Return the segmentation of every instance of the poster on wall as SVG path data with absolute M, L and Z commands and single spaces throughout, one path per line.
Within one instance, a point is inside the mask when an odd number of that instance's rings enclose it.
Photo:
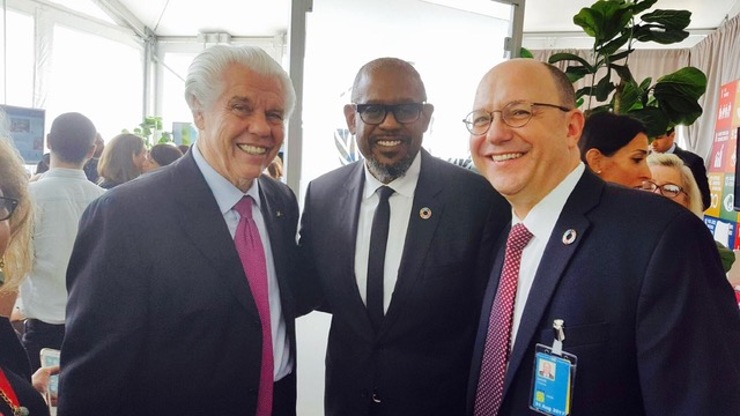
M 736 181 L 737 154 L 738 150 L 737 143 L 738 129 L 740 125 L 740 79 L 721 86 L 717 110 L 712 148 L 708 164 L 708 177 L 711 195 L 711 205 L 705 212 L 705 222 L 714 235 L 715 239 L 728 247 L 735 249 L 740 249 L 740 241 L 735 231 L 738 221 L 738 210 L 740 202 L 735 200 L 739 190 Z
M 20 154 L 26 164 L 37 164 L 41 159 L 44 152 L 44 134 L 45 110 L 4 105 L 0 105 L 0 108 L 4 113 L 6 119 L 10 137 L 14 143 Z

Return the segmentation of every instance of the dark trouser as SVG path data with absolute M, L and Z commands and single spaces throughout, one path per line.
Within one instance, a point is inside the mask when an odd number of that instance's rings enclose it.
M 273 407 L 272 416 L 296 416 L 296 380 L 295 371 L 274 383 L 273 390 Z
M 35 319 L 27 319 L 25 322 L 25 330 L 22 339 L 22 343 L 28 355 L 31 366 L 31 371 L 34 372 L 41 367 L 40 358 L 40 353 L 41 349 L 46 348 L 61 349 L 65 328 L 64 324 L 55 325 L 46 323 Z

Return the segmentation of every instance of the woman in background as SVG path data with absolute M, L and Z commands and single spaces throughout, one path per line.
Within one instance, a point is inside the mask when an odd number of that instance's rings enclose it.
M 625 115 L 618 115 L 607 112 L 602 112 L 591 115 L 586 119 L 582 135 L 579 144 L 581 158 L 588 167 L 605 181 L 615 183 L 632 188 L 640 186 L 644 180 L 652 178 L 646 162 L 649 146 L 646 130 L 642 122 Z
M 149 172 L 159 168 L 170 164 L 184 155 L 177 146 L 165 143 L 161 143 L 153 146 L 149 151 L 148 156 L 145 161 L 143 171 L 145 172 Z
M 28 180 L 21 159 L 8 140 L 0 138 L 0 273 L 4 279 L 0 290 L 0 296 L 14 299 L 16 290 L 25 273 L 30 269 L 31 261 L 30 239 L 31 233 L 31 204 L 27 190 Z M 27 356 L 6 316 L 9 311 L 4 311 L 0 321 L 0 393 L 0 413 L 4 415 L 49 415 L 49 411 L 40 393 L 36 391 L 30 382 L 30 367 Z
M 100 176 L 99 185 L 106 189 L 110 189 L 121 184 L 129 181 L 141 175 L 147 155 L 143 139 L 137 135 L 125 133 L 116 136 L 106 144 L 98 164 L 98 172 Z
M 659 193 L 663 196 L 687 208 L 703 220 L 703 208 L 701 194 L 696 181 L 690 168 L 675 154 L 661 153 L 653 153 L 646 159 L 651 171 L 652 179 L 644 182 L 639 188 L 646 191 Z M 717 246 L 725 272 L 729 271 L 735 260 L 735 253 L 717 241 Z

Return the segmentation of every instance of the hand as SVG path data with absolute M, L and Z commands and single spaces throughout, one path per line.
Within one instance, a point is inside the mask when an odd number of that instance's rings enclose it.
M 54 365 L 56 366 L 40 367 L 32 376 L 32 386 L 49 401 L 52 406 L 56 406 L 57 402 L 57 395 L 51 395 L 49 391 L 48 391 L 50 376 L 58 374 L 60 370 L 60 365 Z

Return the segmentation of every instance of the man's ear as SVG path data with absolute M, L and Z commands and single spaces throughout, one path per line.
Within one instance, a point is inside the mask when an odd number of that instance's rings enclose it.
M 604 158 L 602 153 L 596 148 L 591 148 L 586 153 L 586 162 L 589 168 L 594 172 L 598 174 L 602 172 L 603 168 L 603 164 Z
M 355 107 L 351 104 L 346 104 L 343 109 L 348 129 L 350 133 L 354 135 L 356 130 L 356 118 L 357 112 L 356 114 Z
M 433 105 L 428 103 L 424 103 L 423 105 L 421 117 L 422 117 L 423 129 L 424 132 L 426 132 L 428 128 L 431 121 L 432 115 L 434 111 L 434 107 Z
M 585 118 L 583 113 L 579 110 L 571 110 L 570 114 L 567 115 L 568 119 L 567 132 L 567 138 L 569 146 L 576 147 L 581 136 L 585 122 Z

